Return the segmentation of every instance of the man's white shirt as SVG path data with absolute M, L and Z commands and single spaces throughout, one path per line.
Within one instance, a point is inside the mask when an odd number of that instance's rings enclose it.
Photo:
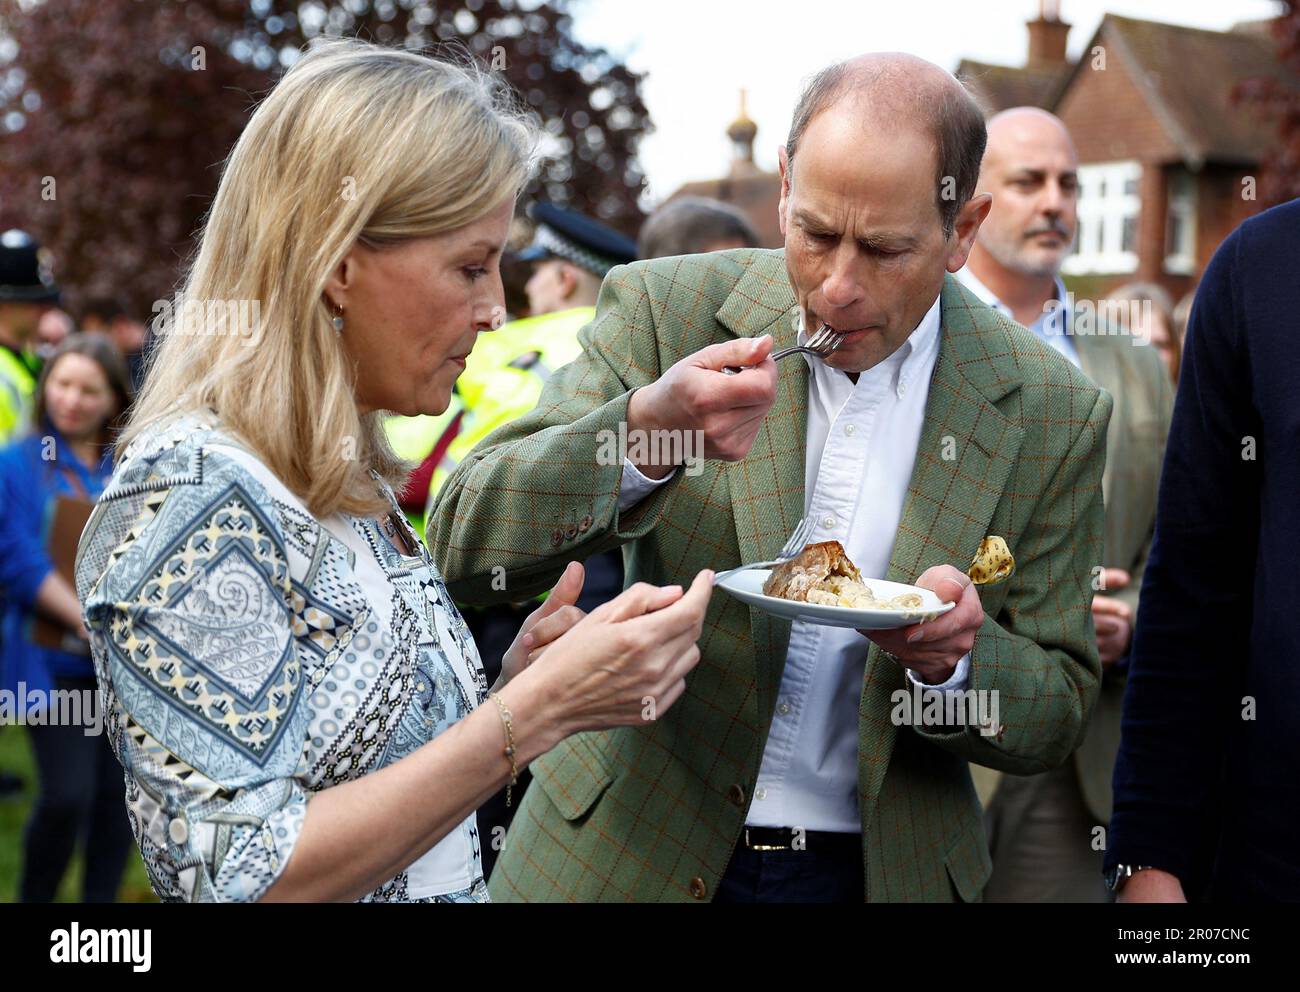
M 814 515 L 815 528 L 808 541 L 838 540 L 865 577 L 886 576 L 917 452 L 931 380 L 940 347 L 940 302 L 938 297 L 907 340 L 891 357 L 859 375 L 857 383 L 815 358 L 804 356 L 810 367 L 805 460 L 805 513 Z M 825 627 L 794 621 L 780 689 L 746 824 L 855 833 L 861 829 L 858 805 L 858 713 L 869 641 L 855 630 Z M 625 459 L 619 498 L 620 511 L 630 508 L 667 480 L 650 480 Z M 923 692 L 964 691 L 969 680 L 970 654 L 962 658 L 948 681 Z M 909 669 L 908 678 L 921 685 Z

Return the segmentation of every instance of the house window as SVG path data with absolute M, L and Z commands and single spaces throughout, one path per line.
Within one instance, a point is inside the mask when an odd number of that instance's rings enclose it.
M 1137 160 L 1083 165 L 1079 166 L 1078 230 L 1074 252 L 1066 258 L 1062 269 L 1069 274 L 1103 273 L 1122 274 L 1134 272 L 1137 267 L 1138 222 L 1141 204 L 1138 190 L 1142 166 Z
M 1165 270 L 1172 274 L 1191 275 L 1195 267 L 1196 223 L 1196 182 L 1194 177 L 1185 170 L 1178 169 L 1169 176 L 1168 192 Z

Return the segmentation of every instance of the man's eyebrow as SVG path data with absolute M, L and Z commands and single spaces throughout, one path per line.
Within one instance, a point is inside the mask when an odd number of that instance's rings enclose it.
M 1011 171 L 1007 178 L 1011 180 L 1028 178 L 1037 181 L 1044 181 L 1049 174 L 1049 170 L 1029 167 L 1021 167 Z M 1070 179 L 1077 180 L 1077 169 L 1068 169 L 1060 172 L 1059 179 Z
M 854 240 L 873 249 L 903 250 L 915 247 L 917 239 L 910 235 L 898 232 L 880 231 L 856 236 Z M 836 236 L 840 233 L 835 231 L 832 226 L 803 209 L 795 209 L 794 214 L 795 220 L 801 227 L 817 233 L 824 233 Z
M 916 247 L 917 239 L 910 235 L 891 232 L 874 232 L 856 239 L 862 244 L 874 249 L 904 250 Z
M 832 229 L 833 226 L 823 221 L 802 208 L 796 208 L 794 215 L 796 221 L 801 227 L 827 233 L 835 233 Z

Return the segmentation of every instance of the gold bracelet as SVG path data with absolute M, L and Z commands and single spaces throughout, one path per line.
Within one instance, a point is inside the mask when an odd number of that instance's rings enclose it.
M 518 782 L 518 772 L 515 755 L 516 751 L 513 734 L 512 715 L 504 702 L 497 693 L 489 693 L 490 697 L 494 700 L 499 710 L 504 727 L 506 742 L 504 753 L 511 765 L 511 779 L 507 786 L 506 806 L 510 808 L 512 789 Z

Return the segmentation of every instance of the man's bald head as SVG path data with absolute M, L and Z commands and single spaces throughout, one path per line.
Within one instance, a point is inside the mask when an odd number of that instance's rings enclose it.
M 1014 152 L 1018 148 L 1029 146 L 1037 148 L 1053 146 L 1065 152 L 1077 162 L 1077 152 L 1068 130 L 1061 119 L 1042 108 L 1023 106 L 1000 111 L 987 121 L 987 144 L 984 159 L 986 165 Z
M 993 195 L 993 208 L 980 230 L 977 249 L 971 257 L 971 267 L 978 277 L 992 261 L 1007 272 L 1036 279 L 1055 276 L 1069 253 L 1077 228 L 1078 155 L 1067 128 L 1059 118 L 1037 107 L 1016 107 L 998 113 L 988 121 L 988 141 L 977 190 Z
M 812 120 L 827 110 L 857 115 L 864 123 L 866 133 L 890 134 L 891 130 L 920 126 L 935 147 L 935 198 L 945 236 L 951 235 L 957 213 L 974 193 L 987 137 L 982 113 L 971 95 L 950 73 L 923 59 L 904 53 L 870 53 L 830 66 L 812 78 L 796 106 L 785 149 L 791 172 L 799 143 Z

